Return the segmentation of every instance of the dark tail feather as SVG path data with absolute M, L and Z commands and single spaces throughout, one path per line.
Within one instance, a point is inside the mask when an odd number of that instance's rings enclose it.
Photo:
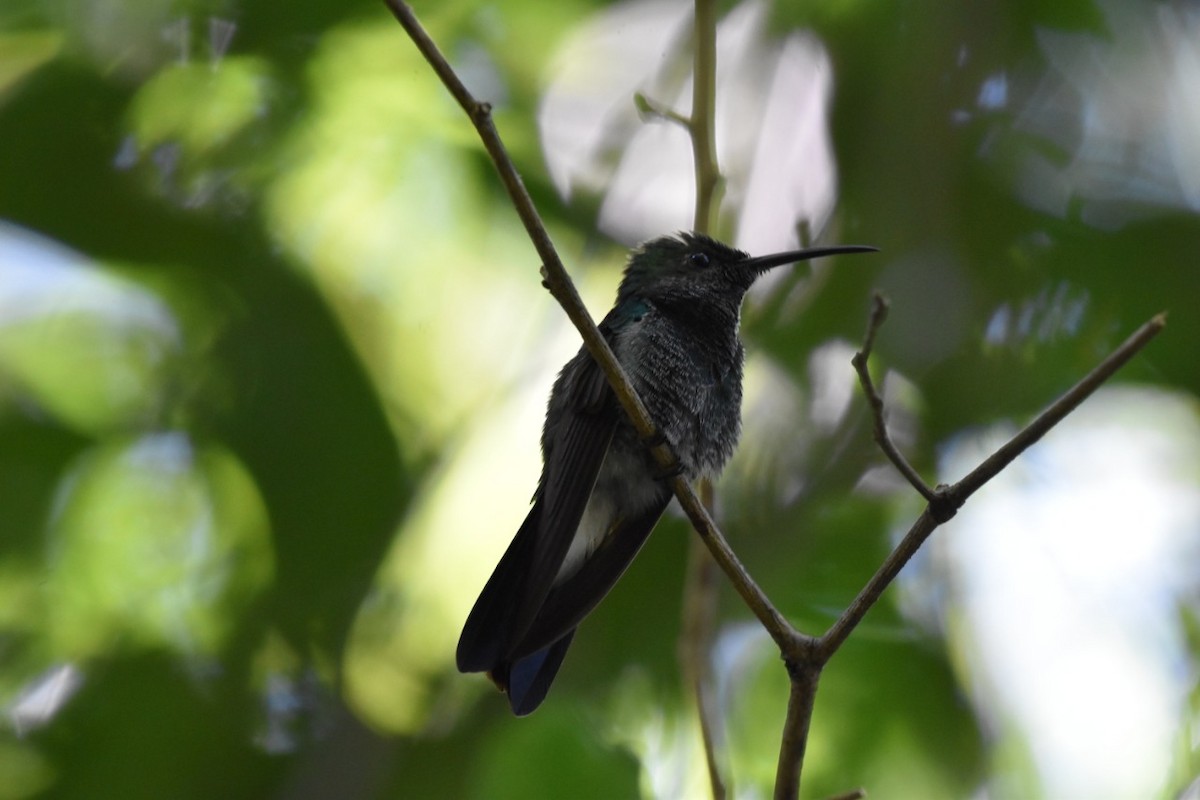
M 531 558 L 536 542 L 536 530 L 539 523 L 541 503 L 536 503 L 533 507 L 479 596 L 465 624 L 457 646 L 456 661 L 458 670 L 463 673 L 490 671 L 507 655 L 520 632 L 514 630 L 517 625 L 517 618 L 526 602 L 526 565 Z
M 537 652 L 553 644 L 566 631 L 573 631 L 609 592 L 630 564 L 650 534 L 669 501 L 672 493 L 664 489 L 657 501 L 637 516 L 619 521 L 611 529 L 602 544 L 592 552 L 575 573 L 552 588 L 532 623 L 525 631 L 520 642 L 511 650 L 515 654 Z
M 543 701 L 561 665 L 575 633 L 573 628 L 555 642 L 532 654 L 519 659 L 507 667 L 507 691 L 513 713 L 518 716 L 527 715 L 535 710 Z M 492 675 L 499 683 L 502 676 Z

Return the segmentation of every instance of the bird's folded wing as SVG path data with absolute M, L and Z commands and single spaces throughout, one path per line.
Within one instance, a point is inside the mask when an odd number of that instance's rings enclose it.
M 664 484 L 661 499 L 638 515 L 617 521 L 598 548 L 586 559 L 575 573 L 551 589 L 541 604 L 537 614 L 512 652 L 518 657 L 537 651 L 577 626 L 595 607 L 611 589 L 630 564 L 646 540 L 670 499 L 671 494 Z
M 574 536 L 613 435 L 620 414 L 601 370 L 584 350 L 579 351 L 577 370 L 566 370 L 573 378 L 563 387 L 565 408 L 556 418 L 555 428 L 548 437 L 546 461 L 534 506 L 484 588 L 464 626 L 457 650 L 457 667 L 464 672 L 492 670 L 500 661 L 509 659 L 549 593 Z

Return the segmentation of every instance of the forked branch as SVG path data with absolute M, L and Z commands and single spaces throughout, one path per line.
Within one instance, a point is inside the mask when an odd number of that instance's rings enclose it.
M 820 651 L 829 656 L 841 645 L 909 559 L 936 528 L 954 516 L 968 498 L 1050 430 L 1107 381 L 1165 327 L 1165 313 L 1160 313 L 1145 323 L 1075 385 L 1068 390 L 1024 428 L 955 484 L 921 492 L 929 501 L 927 508 L 852 603 L 820 640 Z M 881 447 L 902 474 L 917 476 L 909 479 L 919 490 L 925 484 L 898 452 L 887 433 L 883 403 L 870 378 L 866 364 L 877 323 L 872 322 L 863 348 L 853 359 L 863 391 L 871 408 Z M 885 302 L 876 294 L 873 307 L 877 308 Z M 872 321 L 878 317 L 873 311 Z

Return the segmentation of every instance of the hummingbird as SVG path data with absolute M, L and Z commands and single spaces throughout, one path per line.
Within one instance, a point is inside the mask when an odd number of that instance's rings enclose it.
M 744 348 L 739 336 L 740 310 L 745 294 L 758 277 L 776 267 L 825 256 L 874 251 L 873 247 L 848 245 L 805 249 L 755 257 L 699 233 L 682 233 L 650 240 L 631 253 L 613 307 L 598 326 L 646 407 L 658 433 L 651 442 L 640 439 L 598 365 L 584 346 L 560 371 L 550 394 L 541 440 L 543 468 L 529 512 L 471 610 L 458 643 L 456 659 L 459 672 L 484 672 L 507 694 L 512 711 L 519 717 L 533 712 L 544 699 L 581 621 L 594 609 L 632 562 L 672 497 L 670 479 L 679 473 L 689 479 L 716 478 L 732 454 L 740 435 Z M 665 440 L 677 461 L 673 471 L 663 471 L 650 455 L 650 447 Z

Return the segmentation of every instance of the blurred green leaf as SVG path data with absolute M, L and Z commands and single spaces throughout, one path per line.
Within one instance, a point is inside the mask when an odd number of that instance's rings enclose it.
M 590 731 L 585 712 L 560 708 L 528 720 L 533 724 L 519 725 L 509 718 L 497 724 L 508 729 L 505 735 L 491 737 L 474 770 L 473 787 L 467 796 L 481 798 L 517 798 L 567 796 L 582 798 L 630 797 L 637 794 L 637 765 L 627 753 L 597 743 Z
M 27 76 L 57 55 L 62 45 L 62 35 L 55 31 L 0 31 L 0 102 L 6 93 L 12 90 Z
M 49 585 L 52 635 L 61 656 L 74 658 L 98 655 L 125 637 L 140 646 L 172 648 L 189 655 L 212 655 L 224 646 L 236 620 L 267 587 L 272 571 L 265 509 L 250 476 L 230 454 L 212 446 L 196 447 L 184 433 L 157 433 L 130 442 L 114 442 L 85 456 L 66 477 L 51 532 Z
M 0 224 L 0 379 L 14 384 L 19 392 L 70 427 L 92 435 L 155 421 L 163 408 L 169 366 L 183 349 L 183 331 L 168 305 L 134 283 L 100 269 L 82 257 L 17 227 Z
M 150 147 L 176 140 L 193 157 L 222 146 L 264 112 L 265 94 L 268 88 L 265 63 L 259 59 L 230 57 L 213 66 L 202 64 L 180 64 L 166 68 L 141 87 L 131 106 L 131 128 L 141 146 Z
M 455 672 L 452 651 L 463 616 L 521 518 L 537 481 L 538 435 L 547 389 L 579 340 L 540 285 L 537 260 L 472 129 L 390 15 L 377 2 L 15 2 L 0 14 L 0 687 L 12 735 L 0 740 L 0 797 L 629 797 L 703 792 L 705 775 L 676 653 L 688 527 L 670 513 L 615 590 L 583 624 L 547 703 L 531 718 L 515 720 L 484 678 Z M 1117 378 L 1192 402 L 1200 390 L 1197 258 L 1194 14 L 1132 2 L 901 4 L 844 1 L 827 5 L 723 3 L 718 150 L 728 177 L 723 231 L 788 237 L 794 224 L 823 239 L 879 245 L 880 255 L 813 265 L 755 293 L 743 317 L 749 362 L 743 445 L 720 485 L 719 515 L 730 540 L 763 588 L 804 631 L 819 633 L 854 596 L 918 506 L 879 455 L 847 359 L 862 337 L 871 290 L 889 293 L 893 307 L 872 361 L 900 447 L 931 481 L 946 450 L 986 427 L 1019 425 L 1152 313 L 1171 309 L 1168 330 Z M 416 3 L 418 15 L 493 116 L 593 313 L 608 308 L 631 227 L 691 207 L 691 161 L 682 129 L 637 118 L 635 93 L 685 114 L 689 103 L 687 3 Z M 1044 755 L 1014 720 L 987 718 L 956 619 L 937 618 L 948 578 L 895 587 L 825 671 L 809 746 L 805 795 L 822 796 L 861 786 L 887 797 L 1045 797 Z M 786 692 L 783 672 L 742 605 L 722 584 L 714 665 L 737 796 L 769 792 Z M 1167 796 L 1195 777 L 1195 697 L 1186 698 Z

